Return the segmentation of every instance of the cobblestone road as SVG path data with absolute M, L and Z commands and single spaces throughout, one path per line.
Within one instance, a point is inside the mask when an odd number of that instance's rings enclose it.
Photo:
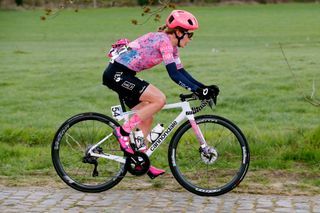
M 190 212 L 208 212 L 212 213 L 217 212 L 223 212 L 227 213 L 234 212 L 241 212 L 245 213 L 256 212 L 266 212 L 307 213 L 311 212 L 320 213 L 320 196 L 284 196 L 260 195 L 238 194 L 230 193 L 217 197 L 200 197 L 187 192 L 149 191 L 125 190 L 111 190 L 96 194 L 81 193 L 72 189 L 59 189 L 35 188 L 18 188 L 0 187 L 0 213 L 15 212 L 52 212 L 56 213 L 65 212 L 105 212 L 109 213 L 118 212 Z

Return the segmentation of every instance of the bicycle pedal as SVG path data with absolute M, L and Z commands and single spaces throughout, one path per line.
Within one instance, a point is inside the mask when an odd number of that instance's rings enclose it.
M 158 176 L 154 176 L 153 174 L 150 174 L 152 173 L 148 171 L 147 174 L 148 175 L 150 179 L 154 179 Z
M 147 173 L 147 175 L 148 175 L 150 179 L 155 179 L 157 177 L 161 176 L 165 174 L 165 172 L 163 172 L 157 175 L 152 174 L 149 170 Z

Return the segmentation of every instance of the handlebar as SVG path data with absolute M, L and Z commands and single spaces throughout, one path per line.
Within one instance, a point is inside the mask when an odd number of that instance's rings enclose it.
M 190 108 L 193 110 L 190 113 L 194 114 L 200 111 L 209 104 L 209 105 L 211 108 L 216 105 L 216 96 L 215 96 L 208 100 L 201 100 L 201 104 L 199 106 Z M 190 93 L 192 94 L 180 94 L 180 96 L 179 96 L 181 101 L 188 101 L 199 100 L 199 97 L 194 93 Z
M 180 96 L 179 96 L 181 101 L 185 101 L 196 100 L 198 99 L 198 96 L 194 93 L 190 93 L 192 94 L 180 94 Z M 191 100 L 186 100 L 189 99 Z

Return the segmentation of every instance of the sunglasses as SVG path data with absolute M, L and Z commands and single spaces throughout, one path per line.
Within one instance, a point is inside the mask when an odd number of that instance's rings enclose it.
M 183 32 L 183 36 L 186 35 L 187 35 L 190 40 L 193 36 L 195 34 L 193 32 L 189 32 L 185 31 Z

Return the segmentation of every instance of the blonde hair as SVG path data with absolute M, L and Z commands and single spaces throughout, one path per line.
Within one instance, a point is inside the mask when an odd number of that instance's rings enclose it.
M 169 28 L 166 24 L 164 25 L 163 25 L 158 28 L 158 32 L 165 32 L 167 34 L 172 34 L 176 32 L 176 31 L 180 31 L 181 32 L 187 31 L 187 30 L 183 28 L 178 26 L 179 27 L 173 28 Z

